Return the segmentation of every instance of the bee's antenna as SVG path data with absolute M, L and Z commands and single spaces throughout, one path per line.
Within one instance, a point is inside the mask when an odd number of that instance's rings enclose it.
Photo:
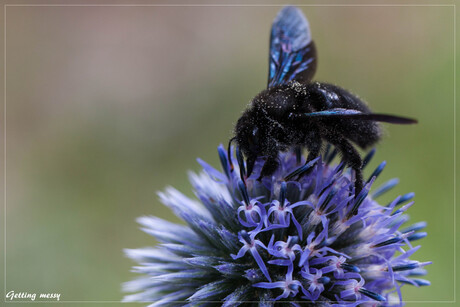
M 246 171 L 245 168 L 243 155 L 238 145 L 236 148 L 236 154 L 237 160 L 239 167 L 240 173 L 240 177 L 241 177 L 243 182 L 245 182 Z
M 227 153 L 229 163 L 230 167 L 230 172 L 233 172 L 234 168 L 232 161 L 231 154 L 231 144 L 235 139 L 236 141 L 236 137 L 234 137 L 230 139 L 228 144 Z

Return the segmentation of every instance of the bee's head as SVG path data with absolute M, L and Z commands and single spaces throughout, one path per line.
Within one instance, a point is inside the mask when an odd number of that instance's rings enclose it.
M 257 117 L 252 114 L 251 110 L 247 110 L 241 117 L 238 121 L 235 127 L 235 138 L 237 142 L 240 149 L 246 157 L 254 156 L 258 156 L 261 152 L 261 143 L 262 139 L 261 134 L 261 130 L 256 120 Z

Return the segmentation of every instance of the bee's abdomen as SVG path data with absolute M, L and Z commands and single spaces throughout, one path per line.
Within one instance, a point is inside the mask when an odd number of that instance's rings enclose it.
M 372 121 L 367 121 L 349 120 L 348 123 L 344 124 L 346 133 L 345 133 L 348 138 L 362 148 L 367 148 L 373 145 L 379 141 L 382 135 L 381 127 L 379 123 Z
M 356 110 L 365 113 L 371 113 L 371 110 L 367 107 L 366 103 L 356 96 L 344 89 L 332 84 L 315 82 L 307 86 L 307 95 L 308 105 L 312 106 L 315 111 L 323 111 L 337 108 L 351 110 Z M 362 120 L 346 118 L 332 118 L 330 119 L 324 119 L 323 122 L 327 128 L 335 130 L 334 133 L 338 133 L 355 143 L 362 148 L 366 148 L 373 145 L 380 140 L 382 134 L 380 124 L 374 121 Z

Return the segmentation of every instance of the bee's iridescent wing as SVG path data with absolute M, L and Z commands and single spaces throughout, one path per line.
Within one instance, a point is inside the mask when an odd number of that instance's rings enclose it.
M 363 112 L 351 109 L 334 108 L 328 110 L 309 113 L 297 114 L 291 114 L 291 117 L 300 118 L 313 118 L 324 119 L 329 118 L 348 119 L 363 120 L 383 122 L 391 123 L 396 124 L 413 124 L 417 123 L 417 120 L 410 118 L 392 115 L 376 113 L 363 113 Z
M 291 6 L 287 6 L 280 11 L 273 22 L 270 41 L 269 65 L 268 88 L 280 84 L 284 84 L 290 81 L 295 80 L 304 83 L 310 82 L 316 70 L 316 50 L 312 40 L 308 21 L 299 9 Z

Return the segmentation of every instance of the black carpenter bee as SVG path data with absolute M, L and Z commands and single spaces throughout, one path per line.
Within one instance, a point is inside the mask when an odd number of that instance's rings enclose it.
M 364 149 L 375 144 L 381 138 L 382 132 L 378 122 L 385 122 L 397 124 L 415 124 L 416 120 L 397 116 L 372 113 L 363 101 L 343 88 L 328 83 L 310 82 L 315 72 L 317 62 L 315 45 L 311 38 L 308 21 L 299 9 L 291 6 L 282 9 L 273 22 L 270 41 L 268 88 L 257 95 L 251 102 L 237 122 L 234 130 L 235 136 L 230 142 L 236 140 L 240 152 L 236 152 L 241 158 L 241 151 L 246 159 L 246 176 L 250 177 L 257 157 L 264 157 L 265 161 L 258 180 L 273 174 L 279 166 L 278 156 L 279 152 L 305 147 L 308 151 L 307 163 L 319 155 L 324 141 L 334 145 L 344 160 L 355 172 L 355 197 L 363 189 L 362 160 L 353 143 Z

